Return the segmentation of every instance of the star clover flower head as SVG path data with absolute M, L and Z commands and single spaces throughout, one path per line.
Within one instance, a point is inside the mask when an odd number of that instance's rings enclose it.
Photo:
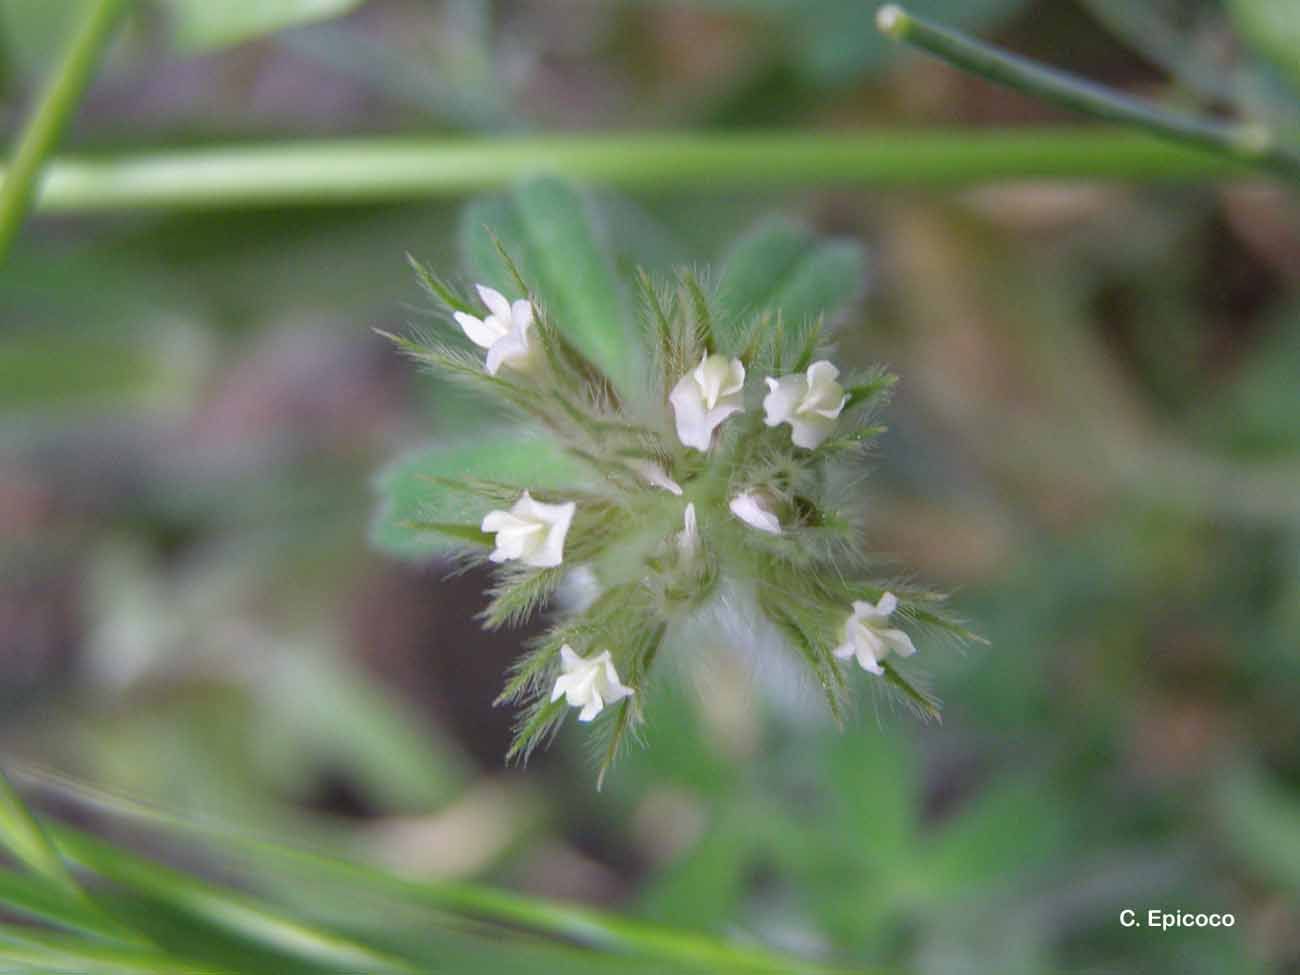
M 481 531 L 496 534 L 496 546 L 490 557 L 491 561 L 499 563 L 516 559 L 532 567 L 554 567 L 562 564 L 564 542 L 576 510 L 576 503 L 549 504 L 536 501 L 525 491 L 509 510 L 495 510 L 488 513 L 481 522 Z
M 673 409 L 678 437 L 683 445 L 704 452 L 709 450 L 715 429 L 730 416 L 743 411 L 743 393 L 746 371 L 742 361 L 718 354 L 710 355 L 706 354 L 697 366 L 680 379 L 670 393 L 669 399 Z
M 829 437 L 835 424 L 849 398 L 843 387 L 836 380 L 840 372 L 830 361 L 822 360 L 813 363 L 804 374 L 795 373 L 777 378 L 767 377 L 765 381 L 770 391 L 763 400 L 766 426 L 772 427 L 788 422 L 792 429 L 792 440 L 795 445 L 807 449 L 815 449 Z
M 729 509 L 739 519 L 757 530 L 774 535 L 782 534 L 781 524 L 777 516 L 768 509 L 769 501 L 759 492 L 746 492 L 735 496 L 729 501 Z
M 499 699 L 520 708 L 508 759 L 524 761 L 571 717 L 589 723 L 614 703 L 618 720 L 606 722 L 601 776 L 654 703 L 653 674 L 665 658 L 718 646 L 765 648 L 812 672 L 832 718 L 844 720 L 850 689 L 843 672 L 859 667 L 889 679 L 873 683 L 929 719 L 938 716 L 939 703 L 900 660 L 916 653 L 899 612 L 965 639 L 971 636 L 924 592 L 887 592 L 873 574 L 855 492 L 881 427 L 871 422 L 895 379 L 879 368 L 842 375 L 818 350 L 826 347 L 821 321 L 834 319 L 835 307 L 792 328 L 790 310 L 749 300 L 735 285 L 713 289 L 688 269 L 668 283 L 641 276 L 642 329 L 631 320 L 573 320 L 567 316 L 588 304 L 550 300 L 554 316 L 483 286 L 467 294 L 417 267 L 429 292 L 470 340 L 486 351 L 486 371 L 457 335 L 395 339 L 405 353 L 494 402 L 523 429 L 481 434 L 484 441 L 418 451 L 380 485 L 385 497 L 376 537 L 406 555 L 430 533 L 471 557 L 502 564 L 482 616 L 486 628 L 519 625 L 549 606 L 548 628 L 512 668 Z M 498 253 L 521 294 L 533 290 L 502 244 Z M 465 313 L 482 299 L 484 318 Z
M 585 658 L 577 654 L 570 645 L 564 644 L 560 650 L 562 673 L 555 681 L 550 698 L 552 702 L 564 697 L 570 707 L 582 708 L 577 719 L 582 722 L 590 722 L 607 706 L 632 695 L 635 690 L 621 683 L 608 649 L 593 657 Z
M 487 350 L 486 367 L 489 374 L 495 376 L 502 366 L 521 373 L 530 370 L 534 360 L 529 331 L 533 324 L 533 310 L 531 302 L 521 299 L 511 303 L 498 291 L 481 284 L 476 288 L 489 314 L 481 319 L 460 311 L 454 312 L 454 319 L 469 339 L 477 345 Z
M 868 601 L 854 601 L 852 612 L 845 621 L 842 630 L 843 641 L 833 652 L 838 659 L 856 658 L 862 669 L 878 676 L 884 673 L 881 662 L 891 653 L 901 657 L 911 657 L 916 650 L 908 634 L 901 630 L 889 627 L 889 619 L 897 607 L 897 598 L 891 593 L 885 592 L 875 604 Z

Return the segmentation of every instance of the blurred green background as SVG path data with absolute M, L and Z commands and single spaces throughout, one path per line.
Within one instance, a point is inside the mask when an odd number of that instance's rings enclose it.
M 991 648 L 921 647 L 946 709 L 942 727 L 925 727 L 863 695 L 859 716 L 840 734 L 823 719 L 816 696 L 738 658 L 671 648 L 645 737 L 597 794 L 580 733 L 569 732 L 524 770 L 502 767 L 511 715 L 490 705 L 526 633 L 481 634 L 474 623 L 486 577 L 397 562 L 368 549 L 373 471 L 398 452 L 481 423 L 472 404 L 416 373 L 372 329 L 398 331 L 427 312 L 403 254 L 456 273 L 461 200 L 69 215 L 34 219 L 0 273 L 0 756 L 36 798 L 102 832 L 111 827 L 39 772 L 47 769 L 195 820 L 322 844 L 426 878 L 467 878 L 817 958 L 921 972 L 1300 972 L 1300 209 L 1291 188 L 1244 178 L 1211 186 L 1008 182 L 948 190 L 733 192 L 724 181 L 639 195 L 592 188 L 591 207 L 621 268 L 714 264 L 734 236 L 776 211 L 868 247 L 867 297 L 839 334 L 843 361 L 887 364 L 903 376 L 875 473 L 862 498 L 874 548 L 943 589 Z M 861 126 L 1017 126 L 1062 121 L 1054 112 L 883 44 L 858 0 L 208 3 L 143 3 L 119 35 L 66 143 L 74 150 L 397 133 L 465 135 L 615 129 L 850 131 Z M 1126 90 L 1240 107 L 1285 129 L 1295 119 L 1296 16 L 1272 3 L 931 0 L 914 8 Z M 72 2 L 0 0 L 0 129 L 8 145 L 78 6 Z M 1123 929 L 1121 909 L 1233 911 L 1231 931 Z

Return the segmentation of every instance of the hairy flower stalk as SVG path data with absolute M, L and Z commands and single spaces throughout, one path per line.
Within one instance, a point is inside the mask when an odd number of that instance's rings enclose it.
M 405 351 L 440 373 L 494 398 L 516 416 L 516 429 L 555 448 L 572 471 L 558 488 L 533 471 L 509 481 L 439 479 L 428 488 L 462 498 L 466 518 L 421 526 L 457 541 L 468 558 L 496 563 L 500 575 L 484 618 L 489 627 L 516 623 L 535 613 L 568 578 L 586 594 L 517 660 L 499 700 L 522 707 L 510 758 L 521 758 L 551 737 L 571 711 L 604 737 L 602 777 L 626 736 L 653 706 L 652 675 L 658 655 L 700 653 L 697 632 L 727 606 L 754 607 L 739 623 L 741 640 L 774 635 L 805 666 L 837 719 L 843 714 L 852 674 L 863 671 L 926 717 L 938 716 L 938 703 L 899 663 L 916 652 L 910 635 L 926 628 L 966 637 L 966 632 L 939 613 L 937 596 L 873 576 L 856 513 L 867 447 L 882 429 L 869 423 L 894 381 L 882 370 L 843 375 L 824 342 L 821 321 L 787 322 L 777 313 L 723 314 L 718 300 L 687 272 L 666 288 L 640 278 L 643 334 L 625 353 L 637 363 L 643 386 L 618 385 L 570 341 L 571 327 L 551 319 L 502 249 L 502 260 L 516 275 L 513 296 L 480 286 L 475 297 L 462 296 L 425 271 L 423 277 L 455 326 L 438 339 L 398 340 Z

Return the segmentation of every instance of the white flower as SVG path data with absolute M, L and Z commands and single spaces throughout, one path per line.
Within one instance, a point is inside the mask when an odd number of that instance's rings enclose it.
M 702 451 L 709 449 L 713 432 L 725 419 L 735 413 L 743 411 L 742 399 L 745 370 L 741 361 L 716 354 L 704 357 L 696 368 L 681 378 L 672 391 L 669 398 L 674 411 L 678 436 L 684 445 Z
M 550 700 L 555 701 L 564 696 L 570 706 L 582 708 L 577 720 L 588 723 L 601 712 L 606 704 L 612 704 L 634 694 L 633 689 L 622 684 L 613 665 L 609 650 L 589 659 L 580 656 L 566 643 L 560 648 L 563 674 L 556 679 Z
M 755 529 L 779 536 L 782 532 L 779 520 L 776 515 L 767 510 L 763 501 L 758 494 L 747 492 L 738 495 L 729 501 L 729 508 L 734 515 Z
M 911 657 L 916 651 L 911 639 L 904 631 L 888 627 L 888 619 L 897 607 L 897 598 L 891 593 L 885 592 L 876 605 L 866 601 L 854 601 L 852 613 L 843 625 L 843 644 L 834 650 L 834 655 L 841 659 L 856 657 L 862 668 L 876 675 L 884 673 L 880 663 L 890 652 L 902 657 Z
M 496 547 L 490 557 L 493 563 L 516 559 L 534 567 L 553 567 L 562 564 L 564 540 L 576 509 L 576 503 L 552 504 L 536 502 L 526 490 L 509 511 L 495 510 L 485 516 L 481 525 L 481 531 L 496 533 Z
M 499 292 L 483 285 L 476 285 L 478 292 L 490 314 L 482 320 L 463 312 L 455 312 L 454 317 L 468 338 L 481 347 L 487 349 L 486 367 L 489 374 L 495 376 L 503 364 L 516 372 L 526 372 L 533 362 L 533 351 L 527 334 L 533 323 L 533 308 L 528 300 L 517 300 L 512 304 Z
M 675 539 L 680 561 L 685 564 L 689 564 L 694 561 L 699 549 L 699 537 L 695 507 L 693 502 L 687 504 L 684 513 L 684 530 L 676 534 Z
M 765 380 L 770 390 L 763 402 L 766 426 L 776 426 L 786 421 L 792 426 L 792 442 L 797 446 L 809 449 L 817 448 L 830 434 L 834 425 L 849 397 L 836 380 L 839 370 L 827 360 L 812 363 L 805 375 L 793 374 L 776 379 L 768 376 Z
M 648 483 L 653 486 L 667 491 L 677 496 L 681 496 L 683 492 L 682 488 L 666 473 L 660 465 L 652 461 L 639 459 L 627 461 L 628 466 Z

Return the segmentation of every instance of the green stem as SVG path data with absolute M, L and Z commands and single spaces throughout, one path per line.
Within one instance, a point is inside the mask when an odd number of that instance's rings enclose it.
M 47 85 L 32 115 L 20 136 L 18 146 L 0 189 L 0 264 L 4 261 L 30 207 L 46 159 L 54 149 L 92 76 L 96 64 L 129 0 L 89 0 L 88 13 L 70 39 L 57 69 Z
M 631 189 L 709 193 L 797 186 L 955 186 L 1014 179 L 1081 179 L 1127 181 L 1197 181 L 1228 178 L 1249 172 L 1243 164 L 1159 141 L 1143 134 L 1095 129 L 1041 128 L 1030 131 L 871 131 L 840 135 L 807 133 L 681 134 L 627 134 L 524 137 L 487 140 L 372 139 L 132 152 L 51 162 L 38 202 L 41 211 L 59 213 L 151 207 L 197 209 L 298 204 L 350 204 L 462 195 L 500 187 L 530 173 L 547 172 Z
M 910 13 L 891 3 L 878 9 L 877 24 L 881 31 L 894 39 L 914 45 L 963 70 L 1034 97 L 1110 122 L 1134 126 L 1163 138 L 1273 170 L 1294 179 L 1300 177 L 1300 157 L 1294 149 L 1279 144 L 1271 132 L 1259 124 L 1226 123 L 1196 115 L 1167 111 L 1157 106 L 1071 74 L 1059 71 L 984 43 Z

